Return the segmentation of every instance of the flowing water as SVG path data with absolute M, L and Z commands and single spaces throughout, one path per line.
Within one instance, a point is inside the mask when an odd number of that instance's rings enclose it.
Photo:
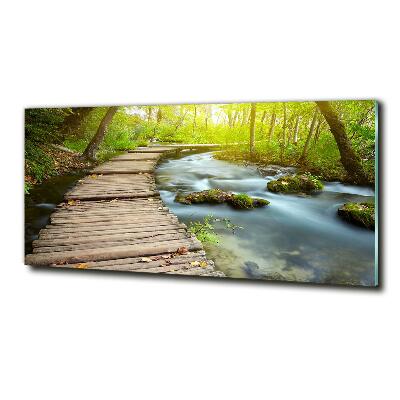
M 374 285 L 374 257 L 375 237 L 374 232 L 354 226 L 340 219 L 337 215 L 337 208 L 344 203 L 352 201 L 374 201 L 374 192 L 371 188 L 354 186 L 337 183 L 326 183 L 323 192 L 307 196 L 274 194 L 266 190 L 267 182 L 284 174 L 293 173 L 294 169 L 275 166 L 264 169 L 263 176 L 255 167 L 238 165 L 214 159 L 211 153 L 201 153 L 164 161 L 156 170 L 157 183 L 162 197 L 167 206 L 185 223 L 212 215 L 216 218 L 228 218 L 232 223 L 243 227 L 233 233 L 217 223 L 216 230 L 220 238 L 220 246 L 210 245 L 206 246 L 209 258 L 214 260 L 217 268 L 230 277 L 238 278 L 266 279 L 339 284 Z M 238 193 L 244 193 L 269 200 L 271 204 L 265 208 L 249 210 L 236 210 L 226 205 L 184 205 L 174 202 L 175 193 L 179 190 L 185 192 L 206 190 L 215 188 Z

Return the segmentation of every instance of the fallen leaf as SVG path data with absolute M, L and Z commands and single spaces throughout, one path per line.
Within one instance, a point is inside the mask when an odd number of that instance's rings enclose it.
M 177 249 L 177 253 L 182 255 L 188 253 L 188 251 L 189 251 L 187 247 L 183 246 L 184 247 L 181 247 Z
M 191 262 L 190 265 L 195 267 L 200 266 L 200 262 L 198 261 L 193 261 L 195 262 Z
M 93 174 L 89 176 L 91 179 L 97 179 L 97 175 L 95 174 Z
M 207 268 L 208 264 L 206 261 L 202 261 L 201 260 L 200 265 L 202 268 Z
M 87 269 L 88 267 L 87 263 L 80 263 L 76 265 L 75 268 L 80 269 Z
M 68 205 L 75 205 L 76 203 L 76 201 L 71 199 L 72 200 L 68 200 Z

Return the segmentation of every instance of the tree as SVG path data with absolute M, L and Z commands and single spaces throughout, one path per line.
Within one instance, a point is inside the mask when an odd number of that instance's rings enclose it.
M 346 133 L 344 125 L 337 114 L 328 101 L 317 101 L 318 108 L 324 116 L 326 121 L 328 124 L 337 144 L 340 154 L 342 164 L 352 181 L 359 184 L 367 184 L 369 180 L 363 168 L 359 157 L 352 148 L 351 143 Z
M 253 157 L 254 156 L 255 150 L 255 128 L 256 108 L 256 103 L 251 103 L 250 118 L 250 153 Z
M 95 159 L 95 155 L 99 146 L 103 140 L 107 130 L 108 126 L 119 107 L 110 107 L 101 121 L 98 128 L 96 133 L 88 145 L 83 153 L 83 157 L 90 159 Z
M 85 119 L 94 108 L 95 107 L 78 107 L 74 108 L 71 108 L 71 113 L 66 116 L 63 122 L 63 125 L 61 129 L 61 136 L 63 140 L 68 136 L 72 134 L 76 135 L 79 131 L 82 124 Z
M 300 115 L 297 115 L 294 131 L 293 140 L 293 142 L 296 146 L 298 142 L 298 136 L 300 121 Z
M 299 164 L 303 164 L 305 163 L 307 154 L 311 139 L 314 132 L 318 114 L 318 107 L 315 107 L 315 111 L 314 111 L 310 127 L 303 150 L 302 154 L 298 162 Z
M 275 127 L 276 119 L 275 107 L 274 106 L 273 112 L 271 116 L 271 120 L 269 132 L 268 138 L 269 142 L 272 140 Z

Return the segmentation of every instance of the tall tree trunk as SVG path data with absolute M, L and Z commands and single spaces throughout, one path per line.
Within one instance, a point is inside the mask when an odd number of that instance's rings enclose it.
M 108 126 L 119 107 L 110 107 L 107 111 L 105 115 L 100 123 L 96 133 L 88 145 L 83 153 L 83 157 L 90 159 L 94 159 L 96 153 L 99 146 L 103 140 L 107 130 Z
M 283 156 L 285 147 L 286 137 L 287 117 L 287 110 L 286 103 L 283 103 L 283 114 L 284 116 L 283 121 L 283 125 L 282 132 L 280 140 L 280 160 L 282 164 L 283 162 Z
M 181 114 L 181 116 L 178 120 L 175 126 L 175 132 L 177 132 L 179 128 L 183 123 L 185 119 L 187 113 L 187 109 L 182 116 Z
M 233 120 L 232 127 L 235 127 L 239 113 L 239 110 L 236 110 L 234 114 Z
M 317 143 L 320 135 L 321 129 L 323 124 L 324 118 L 323 116 L 320 116 L 318 120 L 318 122 L 316 127 L 316 131 L 314 137 L 314 146 Z
M 228 109 L 227 114 L 228 120 L 228 124 L 229 128 L 232 128 L 233 126 L 233 121 L 232 110 Z
M 336 141 L 340 154 L 342 164 L 352 181 L 359 184 L 368 184 L 369 182 L 368 178 L 363 168 L 359 157 L 352 148 L 351 143 L 346 133 L 344 125 L 328 101 L 318 101 L 317 104 L 321 112 L 324 116 Z
M 299 164 L 303 164 L 306 160 L 308 150 L 312 136 L 313 135 L 317 119 L 318 113 L 318 107 L 316 107 L 313 115 L 308 135 L 303 149 L 302 154 L 299 160 Z
M 270 143 L 273 137 L 274 129 L 275 129 L 276 117 L 275 108 L 271 116 L 270 128 L 269 131 L 268 140 Z
M 157 113 L 157 123 L 160 123 L 162 120 L 162 114 L 161 107 L 159 107 Z
M 63 140 L 68 136 L 72 134 L 77 134 L 82 124 L 85 119 L 93 109 L 93 107 L 79 107 L 71 109 L 72 113 L 70 114 L 64 119 L 62 128 L 61 129 L 61 134 Z
M 295 127 L 294 131 L 293 140 L 293 142 L 296 146 L 298 142 L 298 136 L 300 121 L 300 115 L 298 115 L 296 119 Z
M 194 111 L 193 122 L 192 131 L 193 135 L 197 126 L 196 123 L 197 111 L 197 107 L 198 106 L 194 105 Z
M 283 103 L 283 111 L 284 117 L 283 122 L 282 135 L 281 140 L 284 146 L 286 141 L 286 137 L 287 119 L 287 110 L 286 103 Z
M 293 123 L 294 123 L 295 115 L 293 114 L 292 113 L 288 120 L 287 129 L 287 133 L 286 146 L 284 147 L 288 147 L 292 139 Z
M 148 106 L 147 108 L 147 112 L 148 116 L 147 117 L 147 121 L 149 122 L 151 121 L 152 113 L 152 106 Z
M 256 103 L 251 103 L 250 120 L 250 154 L 253 158 L 255 151 L 255 129 L 256 109 Z
M 266 111 L 264 111 L 262 115 L 260 127 L 260 132 L 262 135 L 264 125 L 264 121 L 266 117 Z
M 242 113 L 242 117 L 241 126 L 244 126 L 247 120 L 247 112 L 246 108 L 244 108 Z

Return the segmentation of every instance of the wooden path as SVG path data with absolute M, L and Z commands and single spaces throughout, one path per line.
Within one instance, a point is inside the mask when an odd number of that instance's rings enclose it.
M 33 253 L 26 256 L 25 262 L 29 265 L 69 268 L 125 271 L 224 277 L 223 272 L 215 271 L 213 262 L 206 258 L 202 245 L 172 213 L 164 205 L 156 188 L 154 173 L 155 167 L 162 157 L 185 149 L 213 149 L 216 145 L 173 145 L 163 146 L 142 147 L 116 157 L 94 169 L 91 174 L 80 180 L 75 187 L 65 194 L 65 201 L 56 207 L 50 218 L 50 224 L 40 231 L 38 239 L 33 242 Z

